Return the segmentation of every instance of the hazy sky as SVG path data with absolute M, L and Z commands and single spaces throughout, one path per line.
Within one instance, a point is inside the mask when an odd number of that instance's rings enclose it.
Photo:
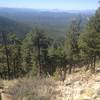
M 0 7 L 4 7 L 17 8 L 29 8 L 44 9 L 55 9 L 70 10 L 80 10 L 84 9 L 82 10 L 87 9 L 96 9 L 98 6 L 98 1 L 100 0 L 0 0 Z

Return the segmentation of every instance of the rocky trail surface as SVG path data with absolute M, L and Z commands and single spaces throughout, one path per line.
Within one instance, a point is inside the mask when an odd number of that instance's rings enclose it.
M 64 83 L 58 82 L 57 85 L 57 91 L 59 91 L 59 93 L 55 98 L 55 100 L 100 100 L 100 70 L 98 69 L 97 73 L 94 75 L 91 74 L 87 72 L 88 73 L 82 74 L 77 74 L 69 75 L 67 76 L 65 81 Z

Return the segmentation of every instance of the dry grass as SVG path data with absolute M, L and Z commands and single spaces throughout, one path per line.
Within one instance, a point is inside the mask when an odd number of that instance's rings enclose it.
M 52 99 L 55 94 L 56 94 L 55 87 L 56 86 L 54 82 L 54 80 L 50 79 L 41 79 L 37 78 L 39 79 L 36 78 L 32 79 L 25 78 L 23 79 L 19 79 L 17 84 L 14 86 L 9 87 L 8 91 L 12 96 L 13 94 L 14 100 L 54 100 Z

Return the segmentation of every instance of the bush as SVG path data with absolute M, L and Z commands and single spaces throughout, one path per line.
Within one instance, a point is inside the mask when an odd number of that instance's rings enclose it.
M 58 81 L 59 79 L 60 81 L 60 76 L 61 78 L 59 71 L 60 71 L 59 67 L 58 69 L 56 69 L 55 73 L 53 75 L 54 80 Z

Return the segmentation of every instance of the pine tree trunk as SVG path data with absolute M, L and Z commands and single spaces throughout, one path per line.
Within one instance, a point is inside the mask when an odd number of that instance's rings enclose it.
M 7 39 L 4 32 L 3 34 L 2 32 L 2 36 L 5 49 L 6 57 L 7 65 L 8 71 L 7 75 L 8 73 L 8 79 L 10 79 L 10 72 L 9 59 L 8 52 L 7 43 Z
M 72 65 L 70 63 L 69 68 L 69 74 L 71 74 L 72 70 Z
M 95 73 L 95 69 L 96 61 L 96 55 L 95 55 L 92 60 L 91 65 L 91 73 Z
M 90 70 L 89 69 L 89 60 L 87 60 L 86 71 Z
M 13 61 L 13 78 L 16 78 L 16 69 L 15 58 Z
M 93 73 L 95 73 L 96 61 L 96 56 L 94 56 L 93 63 Z
M 38 75 L 41 76 L 41 68 L 40 55 L 40 39 L 38 37 L 38 49 L 37 47 L 38 51 Z

